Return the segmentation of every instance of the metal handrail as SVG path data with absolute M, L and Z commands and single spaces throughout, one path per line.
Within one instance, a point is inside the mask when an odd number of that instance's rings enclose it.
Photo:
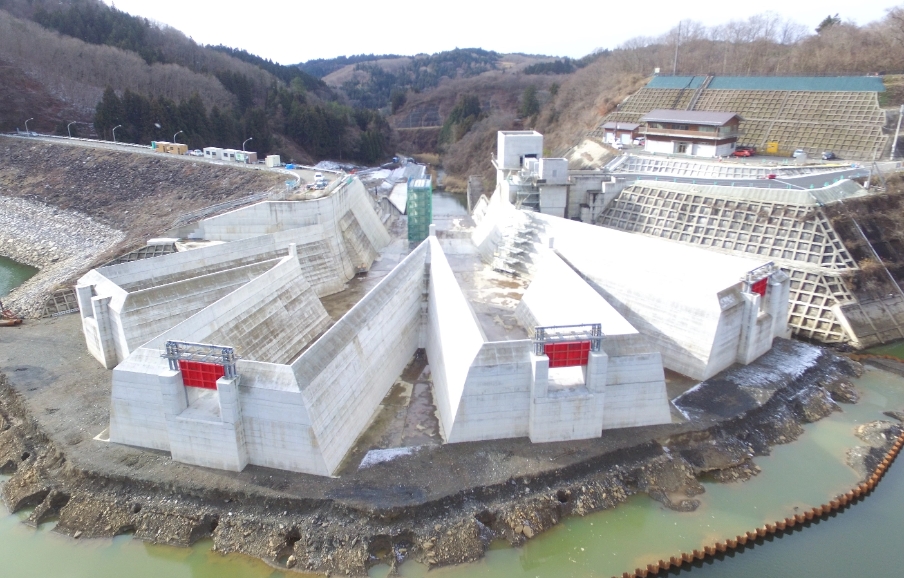
M 569 342 L 578 340 L 591 342 L 591 351 L 598 353 L 601 349 L 601 343 L 604 336 L 599 322 L 592 324 L 559 325 L 551 326 L 537 326 L 533 328 L 531 337 L 534 345 L 535 355 L 543 355 L 545 351 L 545 343 Z
M 224 367 L 224 377 L 233 378 L 237 377 L 236 362 L 239 358 L 234 352 L 234 348 L 226 346 L 168 340 L 165 344 L 165 353 L 160 356 L 168 360 L 170 370 L 179 371 L 178 361 L 182 360 L 220 365 Z

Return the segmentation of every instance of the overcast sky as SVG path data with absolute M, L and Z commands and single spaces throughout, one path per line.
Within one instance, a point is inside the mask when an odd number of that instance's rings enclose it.
M 759 0 L 752 2 L 698 0 L 687 2 L 653 0 L 620 2 L 573 2 L 569 4 L 545 1 L 454 0 L 450 2 L 377 2 L 370 0 L 308 1 L 266 0 L 255 2 L 176 0 L 104 0 L 119 9 L 173 26 L 202 44 L 222 44 L 242 49 L 287 65 L 313 59 L 367 53 L 413 55 L 473 46 L 504 53 L 514 52 L 560 56 L 581 57 L 598 48 L 613 48 L 635 36 L 659 36 L 684 19 L 696 20 L 710 26 L 770 11 L 813 28 L 826 16 L 838 13 L 842 19 L 862 24 L 883 18 L 887 8 L 897 5 L 894 0 L 795 0 Z

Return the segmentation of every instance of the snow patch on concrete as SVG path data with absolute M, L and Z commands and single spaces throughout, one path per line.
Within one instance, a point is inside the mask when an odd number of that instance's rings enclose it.
M 370 450 L 365 456 L 359 465 L 358 470 L 366 469 L 375 465 L 392 461 L 401 457 L 412 455 L 421 449 L 422 446 L 413 446 L 411 447 L 406 447 Z

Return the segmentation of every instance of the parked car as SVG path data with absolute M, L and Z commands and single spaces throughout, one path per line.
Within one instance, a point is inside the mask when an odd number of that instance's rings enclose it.
M 198 149 L 194 149 L 189 152 L 190 156 L 200 157 L 204 156 L 202 151 Z
M 773 173 L 771 173 L 766 176 L 767 179 L 776 179 L 777 175 Z
M 624 145 L 619 141 L 616 141 L 613 145 L 614 148 L 618 150 L 622 150 L 624 149 Z
M 792 153 L 792 157 L 796 159 L 805 159 L 807 158 L 807 154 L 805 150 L 801 148 L 797 149 Z
M 732 152 L 730 156 L 735 157 L 751 157 L 755 155 L 755 151 L 749 148 L 739 147 Z
M 833 152 L 829 151 L 826 151 L 822 153 L 822 159 L 825 160 L 832 160 L 837 159 L 837 157 Z
M 638 137 L 633 140 L 633 144 L 636 146 L 644 146 L 645 144 L 645 137 Z

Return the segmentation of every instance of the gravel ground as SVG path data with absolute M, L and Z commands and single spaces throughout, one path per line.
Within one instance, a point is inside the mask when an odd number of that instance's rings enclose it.
M 230 167 L 159 154 L 121 152 L 97 146 L 2 138 L 0 147 L 0 255 L 40 268 L 40 272 L 3 302 L 25 318 L 39 315 L 45 300 L 54 289 L 73 282 L 90 269 L 145 244 L 147 239 L 165 232 L 179 215 L 218 203 L 268 191 L 282 191 L 286 175 L 278 172 Z
M 30 265 L 39 269 L 37 274 L 12 292 L 4 304 L 24 317 L 36 317 L 40 315 L 47 296 L 66 282 L 87 270 L 97 255 L 108 251 L 122 241 L 126 235 L 121 231 L 116 230 L 75 211 L 59 209 L 50 205 L 26 200 L 0 196 L 0 254 L 19 262 Z

